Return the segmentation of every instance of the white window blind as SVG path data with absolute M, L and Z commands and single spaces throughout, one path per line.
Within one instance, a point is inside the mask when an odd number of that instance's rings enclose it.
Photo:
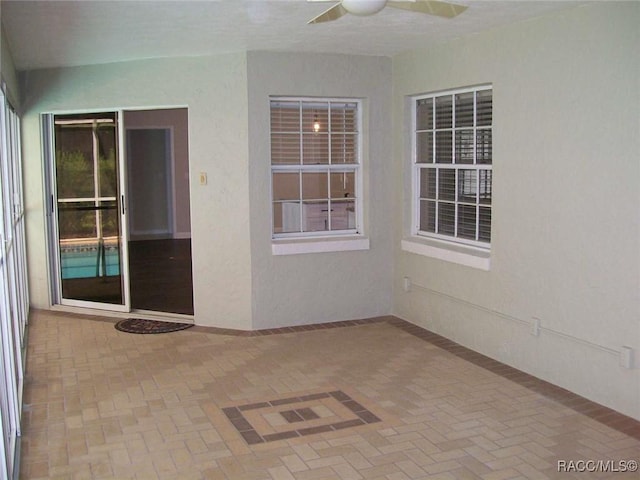
M 356 100 L 328 99 L 272 98 L 270 106 L 271 118 L 272 229 L 274 238 L 337 235 L 358 233 L 361 204 L 361 169 L 359 139 L 360 131 L 360 102 Z
M 413 233 L 419 236 L 431 237 L 488 248 L 491 238 L 492 156 L 492 87 L 484 86 L 414 97 L 414 113 L 413 146 L 414 212 Z

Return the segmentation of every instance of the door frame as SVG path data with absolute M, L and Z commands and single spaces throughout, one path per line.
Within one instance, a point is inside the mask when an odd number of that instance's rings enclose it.
M 126 170 L 126 161 L 124 149 L 124 136 L 122 126 L 122 109 L 88 109 L 80 111 L 58 111 L 48 112 L 41 115 L 43 128 L 44 178 L 45 209 L 47 236 L 47 250 L 49 270 L 50 296 L 50 305 L 55 305 L 121 312 L 127 312 L 131 311 L 130 304 L 128 247 L 128 230 L 126 199 Z M 119 224 L 120 228 L 119 243 L 120 267 L 122 294 L 122 304 L 112 304 L 83 300 L 67 299 L 62 296 L 61 264 L 59 254 L 59 244 L 58 201 L 56 185 L 56 165 L 54 141 L 55 137 L 55 116 L 60 115 L 83 114 L 94 114 L 96 113 L 115 113 L 116 117 L 118 169 L 117 173 L 118 189 L 116 201 L 119 207 Z
M 193 323 L 195 315 L 180 314 L 132 309 L 131 304 L 128 243 L 130 235 L 128 221 L 128 184 L 126 137 L 124 122 L 124 112 L 167 110 L 172 109 L 189 109 L 188 104 L 180 105 L 160 105 L 145 107 L 134 106 L 129 107 L 68 109 L 46 111 L 40 114 L 44 166 L 43 171 L 43 198 L 46 238 L 46 253 L 48 269 L 49 297 L 50 308 L 63 311 L 78 312 L 90 312 L 96 310 L 108 312 L 117 317 L 124 317 L 135 311 L 137 317 L 161 320 L 175 320 Z M 120 199 L 121 237 L 121 254 L 123 281 L 123 304 L 119 305 L 67 299 L 62 303 L 61 268 L 58 252 L 58 230 L 55 188 L 54 136 L 54 127 L 53 116 L 58 115 L 102 113 L 101 112 L 112 112 L 117 114 L 118 122 L 119 176 L 118 180 Z M 171 130 L 171 168 L 175 169 L 173 128 Z M 173 214 L 174 234 L 177 230 L 176 215 Z M 172 190 L 175 203 L 175 181 Z M 189 191 L 193 187 L 189 181 Z

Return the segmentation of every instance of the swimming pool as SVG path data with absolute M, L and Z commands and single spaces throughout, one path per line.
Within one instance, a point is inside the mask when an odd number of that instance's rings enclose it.
M 86 250 L 61 250 L 61 272 L 63 280 L 79 278 L 93 278 L 100 275 L 102 271 L 102 263 L 100 263 L 100 269 L 97 269 L 99 260 L 98 255 L 98 250 L 94 248 Z M 115 276 L 120 275 L 119 252 L 116 248 L 107 248 L 105 252 L 106 276 Z

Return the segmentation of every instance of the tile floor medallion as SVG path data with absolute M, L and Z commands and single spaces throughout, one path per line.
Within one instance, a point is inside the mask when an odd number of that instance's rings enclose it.
M 379 422 L 381 419 L 346 393 L 340 390 L 328 391 L 330 392 L 311 393 L 223 408 L 225 415 L 249 445 L 341 430 Z

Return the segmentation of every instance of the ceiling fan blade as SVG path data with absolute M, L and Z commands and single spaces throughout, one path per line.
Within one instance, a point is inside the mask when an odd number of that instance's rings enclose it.
M 347 14 L 347 10 L 339 3 L 307 22 L 307 24 L 312 24 L 326 22 L 335 20 Z
M 394 1 L 392 0 L 387 3 L 388 6 L 409 11 L 429 14 L 442 17 L 452 18 L 465 11 L 468 7 L 451 3 L 433 0 L 400 1 Z

